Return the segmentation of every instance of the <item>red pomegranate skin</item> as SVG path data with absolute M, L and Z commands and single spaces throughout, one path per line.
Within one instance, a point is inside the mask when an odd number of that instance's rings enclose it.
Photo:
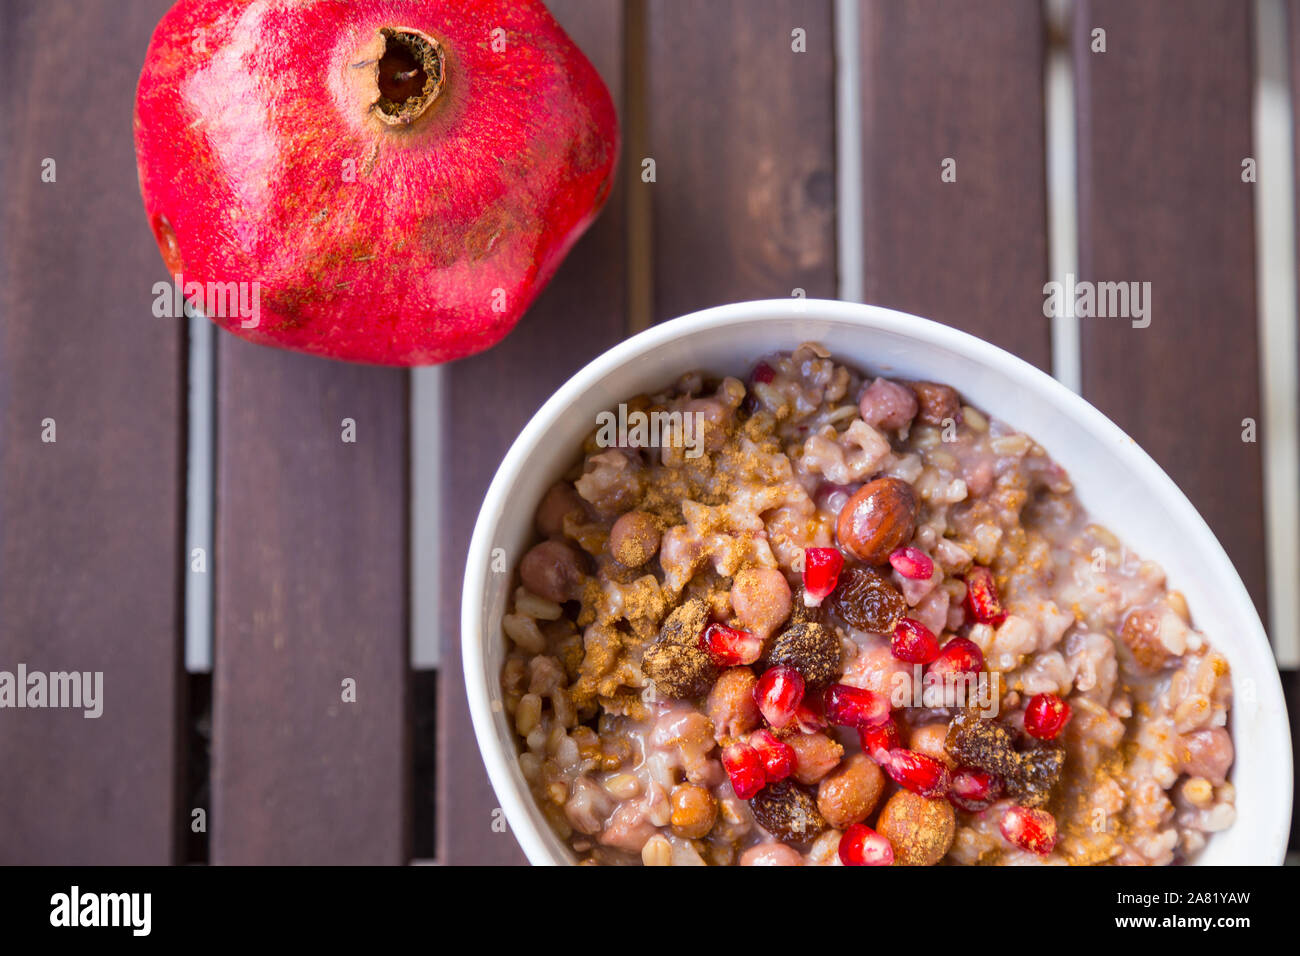
M 137 93 L 134 127 L 140 184 L 146 210 L 169 273 L 188 283 L 257 283 L 258 323 L 230 307 L 212 320 L 249 341 L 345 360 L 400 366 L 435 364 L 480 352 L 506 336 L 608 197 L 618 152 L 618 125 L 613 103 L 599 75 L 542 4 L 533 0 L 373 0 L 181 0 L 165 15 L 152 36 Z M 403 101 L 412 113 L 392 121 L 378 105 L 380 58 L 394 43 L 382 30 L 413 31 L 438 42 L 444 62 L 419 76 L 441 75 L 441 89 Z M 390 107 L 402 92 L 389 81 Z

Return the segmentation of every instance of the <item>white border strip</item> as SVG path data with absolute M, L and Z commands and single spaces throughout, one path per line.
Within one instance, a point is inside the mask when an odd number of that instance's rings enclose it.
M 1297 326 L 1296 231 L 1292 113 L 1288 69 L 1286 15 L 1281 0 L 1257 0 L 1255 7 L 1255 55 L 1254 152 L 1258 180 L 1254 188 L 1256 236 L 1256 257 L 1262 412 L 1263 418 L 1262 445 L 1270 603 L 1270 635 L 1280 668 L 1300 667 L 1300 456 L 1298 450 L 1300 391 L 1297 385 Z
M 443 406 L 443 366 L 415 368 L 411 369 L 410 406 L 411 473 L 410 478 L 411 517 L 410 573 L 411 605 L 410 664 L 413 669 L 436 669 L 440 663 L 440 607 L 439 544 L 444 538 L 441 526 L 441 462 L 453 460 L 442 455 L 441 417 Z
M 213 658 L 213 598 L 214 428 L 215 420 L 214 365 L 215 349 L 213 323 L 187 305 L 189 382 L 187 400 L 188 431 L 187 453 L 185 553 L 184 622 L 185 666 L 189 673 L 211 673 Z M 194 571 L 194 551 L 197 547 L 203 549 L 205 571 Z
M 1078 276 L 1078 241 L 1075 89 L 1070 49 L 1052 45 L 1046 52 L 1045 77 L 1045 115 L 1049 270 L 1051 279 L 1065 283 L 1067 276 Z M 1057 380 L 1076 393 L 1081 393 L 1081 360 L 1079 319 L 1073 316 L 1056 315 L 1051 320 L 1052 373 Z M 1071 7 L 1057 0 L 1045 0 L 1044 14 L 1049 23 L 1055 22 L 1059 34 L 1069 36 Z
M 860 18 L 858 0 L 836 0 L 834 8 L 834 25 L 836 68 L 837 232 L 838 297 L 845 301 L 863 302 L 865 294 L 862 117 L 860 76 Z

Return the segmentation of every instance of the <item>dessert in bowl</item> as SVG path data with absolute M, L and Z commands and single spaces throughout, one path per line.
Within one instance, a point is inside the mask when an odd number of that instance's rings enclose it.
M 844 303 L 765 302 L 724 307 L 674 321 L 619 345 L 571 380 L 524 430 L 488 494 L 467 565 L 464 641 L 471 707 L 488 767 L 516 834 L 534 862 L 759 863 L 1069 863 L 1276 862 L 1284 847 L 1290 800 L 1289 747 L 1277 679 L 1258 620 L 1222 551 L 1174 485 L 1114 425 L 1044 375 L 983 342 L 910 316 Z M 519 574 L 491 571 L 492 548 L 504 548 Z

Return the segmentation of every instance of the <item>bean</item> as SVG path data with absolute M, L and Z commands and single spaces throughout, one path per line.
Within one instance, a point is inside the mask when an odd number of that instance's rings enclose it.
M 841 829 L 865 819 L 875 809 L 884 788 L 884 776 L 878 766 L 864 754 L 852 754 L 834 772 L 822 779 L 819 785 L 817 800 L 818 807 L 824 818 L 834 827 Z
M 537 527 L 541 534 L 548 537 L 564 533 L 564 519 L 571 515 L 580 518 L 585 514 L 584 501 L 572 485 L 567 482 L 559 482 L 547 491 L 536 512 L 535 519 Z
M 795 751 L 796 757 L 795 780 L 808 785 L 816 784 L 839 764 L 844 752 L 842 744 L 821 733 L 800 733 L 784 738 L 785 742 Z
M 1178 753 L 1181 772 L 1194 776 L 1204 777 L 1216 784 L 1223 783 L 1234 758 L 1234 746 L 1228 733 L 1223 727 L 1215 727 L 1183 735 Z
M 706 703 L 706 710 L 713 726 L 714 733 L 718 740 L 744 735 L 760 725 L 761 715 L 755 702 L 753 694 L 757 679 L 749 667 L 736 667 L 724 671 L 710 690 Z
M 671 809 L 670 823 L 675 834 L 686 839 L 698 839 L 704 837 L 712 828 L 716 820 L 718 811 L 717 803 L 707 788 L 691 783 L 686 783 L 675 787 L 670 797 Z
M 584 576 L 578 554 L 573 548 L 559 541 L 547 541 L 536 545 L 525 554 L 520 564 L 520 576 L 525 586 L 534 593 L 548 600 L 560 603 L 578 598 Z
M 740 856 L 740 866 L 800 866 L 804 864 L 803 857 L 792 848 L 782 843 L 773 842 L 756 844 L 748 849 Z
M 783 573 L 779 569 L 754 567 L 743 570 L 737 574 L 730 593 L 732 607 L 742 627 L 765 639 L 788 618 L 791 612 L 791 590 Z

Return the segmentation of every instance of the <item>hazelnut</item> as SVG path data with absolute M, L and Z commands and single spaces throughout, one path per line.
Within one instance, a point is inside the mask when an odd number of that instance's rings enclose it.
M 862 562 L 872 565 L 884 564 L 892 552 L 910 540 L 915 527 L 917 504 L 916 494 L 909 483 L 895 477 L 881 477 L 863 485 L 849 500 L 840 512 L 837 528 L 837 538 L 841 547 Z

